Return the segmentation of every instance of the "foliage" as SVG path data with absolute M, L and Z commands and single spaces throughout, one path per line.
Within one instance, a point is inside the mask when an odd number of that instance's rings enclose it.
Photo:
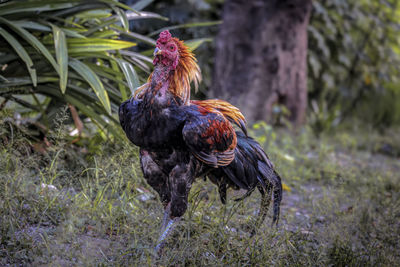
M 314 8 L 309 28 L 309 46 L 310 118 L 317 132 L 332 127 L 349 117 L 358 116 L 363 118 L 366 122 L 384 126 L 395 123 L 399 124 L 400 109 L 397 104 L 400 100 L 399 96 L 400 88 L 399 71 L 400 61 L 399 44 L 400 23 L 398 19 L 400 12 L 400 4 L 398 0 L 358 1 L 325 0 L 327 1 L 313 1 Z M 379 106 L 375 108 L 376 102 L 380 102 Z M 364 108 L 369 105 L 369 109 Z
M 137 44 L 133 42 L 121 40 L 121 36 L 153 46 L 156 42 L 151 38 L 129 31 L 128 21 L 147 18 L 166 19 L 156 14 L 148 12 L 139 12 L 114 0 L 85 1 L 81 0 L 33 0 L 29 1 L 11 1 L 0 5 L 0 96 L 8 101 L 17 103 L 27 108 L 28 113 L 22 114 L 33 116 L 39 114 L 41 123 L 48 127 L 52 125 L 54 110 L 67 103 L 75 107 L 104 130 L 119 136 L 116 115 L 120 101 L 127 99 L 133 90 L 145 81 L 150 70 L 152 59 L 141 54 L 125 50 Z

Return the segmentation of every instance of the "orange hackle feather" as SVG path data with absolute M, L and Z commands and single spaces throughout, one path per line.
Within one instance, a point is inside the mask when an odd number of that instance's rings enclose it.
M 182 41 L 177 38 L 172 38 L 176 44 L 178 48 L 179 54 L 179 62 L 175 71 L 174 72 L 172 80 L 169 86 L 169 91 L 175 95 L 181 97 L 185 104 L 189 104 L 190 98 L 190 85 L 193 80 L 196 90 L 201 79 L 201 72 L 196 59 L 194 55 L 190 49 Z
M 176 44 L 178 48 L 179 56 L 179 62 L 175 70 L 171 79 L 168 91 L 175 95 L 179 97 L 183 100 L 184 104 L 188 105 L 190 100 L 190 86 L 191 82 L 194 82 L 195 88 L 196 90 L 202 78 L 201 75 L 201 71 L 198 65 L 195 57 L 191 50 L 182 41 L 177 38 L 173 37 L 172 39 Z M 145 90 L 151 83 L 153 73 L 151 73 L 146 83 L 136 89 L 133 96 L 136 98 L 141 98 Z
M 229 120 L 233 123 L 234 123 L 239 127 L 240 127 L 245 134 L 247 134 L 246 127 L 245 128 L 246 120 L 244 116 L 238 108 L 227 102 L 222 100 L 216 99 L 211 99 L 209 100 L 192 100 L 191 103 L 195 104 L 204 108 L 210 111 L 211 112 L 215 112 L 215 110 L 219 113 L 220 113 Z

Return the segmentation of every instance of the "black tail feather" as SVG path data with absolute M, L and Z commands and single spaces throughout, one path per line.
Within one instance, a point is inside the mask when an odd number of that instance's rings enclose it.
M 235 150 L 235 158 L 229 165 L 222 168 L 227 184 L 234 185 L 239 188 L 248 190 L 247 193 L 235 200 L 237 201 L 242 200 L 249 196 L 257 186 L 262 195 L 271 198 L 271 191 L 272 189 L 273 203 L 273 220 L 272 224 L 277 224 L 279 220 L 280 210 L 280 205 L 282 197 L 282 187 L 281 178 L 277 172 L 275 171 L 272 163 L 259 144 L 253 139 L 240 132 L 236 132 L 238 140 L 237 146 Z M 268 201 L 263 201 L 263 203 L 271 203 Z M 265 208 L 269 207 L 261 207 L 261 209 Z

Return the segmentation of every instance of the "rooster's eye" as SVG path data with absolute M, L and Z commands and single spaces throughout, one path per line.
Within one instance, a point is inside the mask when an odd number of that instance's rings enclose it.
M 175 47 L 172 45 L 168 48 L 172 51 L 174 51 Z

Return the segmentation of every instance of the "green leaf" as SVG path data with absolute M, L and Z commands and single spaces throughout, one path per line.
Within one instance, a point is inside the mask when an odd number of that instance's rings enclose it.
M 119 51 L 121 55 L 126 55 L 132 58 L 133 58 L 150 63 L 151 65 L 153 61 L 153 59 L 152 58 L 145 56 L 139 53 L 134 52 L 125 50 L 120 50 L 122 51 Z
M 118 37 L 119 35 L 119 33 L 114 30 L 102 30 L 104 31 L 99 31 L 92 34 L 91 36 L 94 38 L 111 39 L 113 39 L 113 37 Z
M 127 32 L 123 31 L 120 27 L 115 26 L 110 28 L 116 29 L 121 35 L 128 37 L 133 38 L 137 40 L 141 41 L 150 45 L 154 46 L 156 45 L 156 41 L 155 40 L 151 38 L 137 33 L 131 32 Z
M 100 79 L 94 71 L 89 67 L 80 61 L 75 59 L 71 59 L 69 65 L 74 69 L 76 73 L 83 77 L 88 83 L 94 91 L 108 114 L 111 114 L 111 110 L 110 101 L 107 93 Z
M 50 32 L 53 30 L 49 27 L 36 22 L 24 20 L 19 20 L 17 21 L 13 21 L 14 25 L 22 27 L 22 28 L 34 30 L 44 32 Z M 68 28 L 63 27 L 65 28 L 61 28 L 67 36 L 75 38 L 85 38 L 85 36 L 79 33 L 77 31 L 86 33 L 86 29 Z
M 25 20 L 19 20 L 17 21 L 13 21 L 14 24 L 21 27 L 28 29 L 36 30 L 39 31 L 50 32 L 51 30 L 51 28 L 42 24 L 33 21 Z
M 64 32 L 61 29 L 54 25 L 51 25 L 53 30 L 53 34 L 56 56 L 59 67 L 58 74 L 59 72 L 60 80 L 60 88 L 62 93 L 64 94 L 66 90 L 66 88 L 68 77 L 68 53 L 66 40 Z
M 21 59 L 25 62 L 33 84 L 36 88 L 37 83 L 37 79 L 36 70 L 32 68 L 30 68 L 34 65 L 29 55 L 23 46 L 10 34 L 2 28 L 0 26 L 0 34 L 12 47 Z
M 153 0 L 140 0 L 142 1 L 138 1 L 131 7 L 134 9 L 138 11 L 141 11 L 142 10 L 147 6 L 153 2 L 155 1 Z
M 13 22 L 6 19 L 0 17 L 0 22 L 2 22 L 6 24 L 15 31 L 38 51 L 45 56 L 45 57 L 52 65 L 56 71 L 59 71 L 59 67 L 56 62 L 54 58 L 45 46 L 33 35 L 17 24 Z
M 0 16 L 5 15 L 24 12 L 35 12 L 35 13 L 62 9 L 69 8 L 73 7 L 79 4 L 83 0 L 59 0 L 55 1 L 43 0 L 39 0 L 35 1 L 11 1 L 7 3 L 1 5 L 0 12 Z
M 94 33 L 97 32 L 102 29 L 117 22 L 118 20 L 115 16 L 112 17 L 105 21 L 100 23 L 95 26 L 94 26 L 87 30 L 84 34 L 85 36 L 89 36 Z
M 30 77 L 26 76 L 24 77 L 8 77 L 6 82 L 0 83 L 0 89 L 4 88 L 20 86 L 33 84 L 32 83 L 32 81 Z M 49 77 L 39 76 L 37 82 L 38 84 L 42 83 L 57 82 L 59 78 L 55 77 Z
M 136 43 L 126 41 L 95 38 L 71 38 L 67 40 L 68 44 L 68 48 L 70 53 L 75 53 L 90 52 L 101 51 L 116 50 L 128 48 L 136 45 Z
M 197 49 L 200 45 L 206 42 L 212 42 L 212 39 L 210 38 L 201 38 L 199 39 L 194 39 L 185 41 L 185 45 L 189 47 L 190 50 L 193 51 Z
M 150 12 L 142 12 L 138 13 L 130 12 L 126 12 L 126 17 L 127 15 L 128 20 L 145 19 L 151 19 L 149 18 L 164 20 L 164 21 L 168 21 L 169 19 L 166 17 L 160 15 L 156 13 Z
M 117 63 L 118 61 L 119 66 L 122 70 L 124 74 L 129 87 L 132 94 L 135 90 L 135 89 L 139 87 L 140 85 L 139 79 L 135 70 L 132 65 L 124 60 L 116 58 Z M 121 92 L 121 94 L 123 98 L 123 100 L 127 99 L 127 97 L 126 93 Z
M 111 6 L 117 6 L 123 9 L 133 11 L 131 12 L 140 13 L 138 12 L 132 8 L 126 5 L 114 0 L 99 0 L 99 1 L 107 4 Z
M 126 15 L 125 11 L 120 9 L 121 8 L 113 8 L 113 9 L 116 13 L 118 17 L 121 22 L 122 25 L 125 30 L 125 31 L 129 31 L 129 22 Z
M 111 15 L 110 11 L 106 10 L 101 10 L 97 9 L 95 10 L 90 10 L 82 12 L 79 13 L 75 15 L 76 18 L 85 19 L 104 19 L 110 17 Z
M 148 36 L 154 36 L 160 33 L 165 30 L 171 30 L 183 28 L 203 27 L 218 25 L 222 23 L 222 21 L 209 21 L 207 22 L 200 22 L 183 24 L 162 28 L 149 34 Z

